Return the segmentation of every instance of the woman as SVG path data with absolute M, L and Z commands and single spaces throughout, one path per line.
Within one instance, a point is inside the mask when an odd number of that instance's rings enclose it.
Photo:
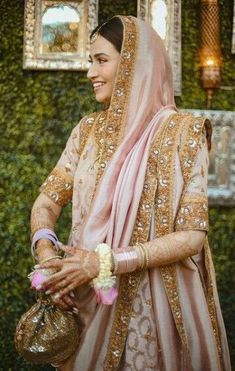
M 153 29 L 143 22 L 133 17 L 118 16 L 113 18 L 96 30 L 91 37 L 90 66 L 87 77 L 92 81 L 97 102 L 104 103 L 105 110 L 84 117 L 72 132 L 61 158 L 41 189 L 41 193 L 33 206 L 31 224 L 34 237 L 35 252 L 43 268 L 55 268 L 59 270 L 39 287 L 54 295 L 56 302 L 65 309 L 78 308 L 85 325 L 85 329 L 77 352 L 60 366 L 58 370 L 196 370 L 230 370 L 227 341 L 219 304 L 212 261 L 206 236 L 208 229 L 207 200 L 206 192 L 208 160 L 208 146 L 210 142 L 210 123 L 202 118 L 194 118 L 191 114 L 178 113 L 174 103 L 171 66 L 162 42 Z M 61 210 L 71 199 L 73 203 L 72 214 L 72 229 L 67 247 L 60 247 L 70 256 L 62 260 L 56 259 L 56 238 L 53 231 Z M 104 284 L 98 285 L 102 271 L 109 281 L 111 269 L 116 277 L 117 300 L 113 291 L 111 297 L 104 297 Z M 102 255 L 102 243 L 112 254 Z M 115 290 L 111 279 L 110 290 Z

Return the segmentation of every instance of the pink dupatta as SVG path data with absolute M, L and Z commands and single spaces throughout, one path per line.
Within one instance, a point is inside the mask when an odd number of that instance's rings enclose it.
M 115 248 L 128 246 L 132 234 L 143 186 L 149 152 L 153 139 L 163 120 L 176 111 L 174 103 L 172 72 L 169 59 L 162 41 L 155 31 L 144 22 L 133 17 L 120 17 L 124 27 L 124 37 L 119 67 L 110 106 L 108 110 L 107 126 L 115 120 L 116 130 L 114 140 L 117 150 L 108 162 L 105 158 L 101 158 L 99 164 L 106 162 L 108 164 L 100 180 L 88 215 L 81 233 L 81 244 L 89 249 L 95 248 L 98 243 L 105 242 Z M 120 115 L 120 119 L 116 120 L 115 113 L 125 105 L 127 114 Z M 120 96 L 116 97 L 120 91 L 127 92 Z M 128 67 L 126 62 L 129 56 Z M 127 42 L 131 37 L 131 43 Z M 117 142 L 118 135 L 120 138 Z

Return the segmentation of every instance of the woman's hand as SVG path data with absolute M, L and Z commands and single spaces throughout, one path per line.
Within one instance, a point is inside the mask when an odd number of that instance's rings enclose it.
M 39 266 L 42 268 L 54 268 L 60 271 L 52 275 L 41 285 L 41 289 L 45 289 L 47 294 L 53 294 L 56 299 L 55 301 L 62 300 L 66 295 L 66 297 L 76 288 L 98 276 L 99 272 L 99 259 L 97 254 L 98 253 L 94 252 L 63 245 L 59 247 L 64 251 L 73 256 L 59 260 L 53 260 Z

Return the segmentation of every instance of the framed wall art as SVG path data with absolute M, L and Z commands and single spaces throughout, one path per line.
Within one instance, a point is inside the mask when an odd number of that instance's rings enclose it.
M 210 153 L 210 160 L 208 180 L 208 188 L 209 204 L 214 205 L 235 206 L 235 112 L 231 111 L 201 110 L 184 110 L 190 112 L 191 112 L 196 116 L 206 116 L 211 121 L 213 130 L 212 139 L 212 147 Z
M 137 7 L 137 16 L 142 19 L 150 23 L 152 27 L 156 30 L 163 40 L 164 42 L 172 63 L 174 79 L 174 89 L 176 97 L 181 95 L 181 25 L 181 0 L 138 0 Z
M 23 64 L 23 69 L 56 70 L 86 70 L 88 67 L 89 41 L 89 35 L 98 23 L 98 0 L 75 0 L 71 1 L 67 0 L 25 0 L 24 39 Z

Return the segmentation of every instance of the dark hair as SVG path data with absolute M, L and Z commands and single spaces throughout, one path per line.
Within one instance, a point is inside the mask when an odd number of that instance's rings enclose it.
M 114 46 L 119 53 L 121 52 L 122 43 L 123 39 L 123 25 L 121 19 L 118 17 L 114 17 L 109 20 L 101 25 L 97 26 L 92 32 L 90 36 L 90 40 L 92 37 L 96 32 L 114 45 Z

